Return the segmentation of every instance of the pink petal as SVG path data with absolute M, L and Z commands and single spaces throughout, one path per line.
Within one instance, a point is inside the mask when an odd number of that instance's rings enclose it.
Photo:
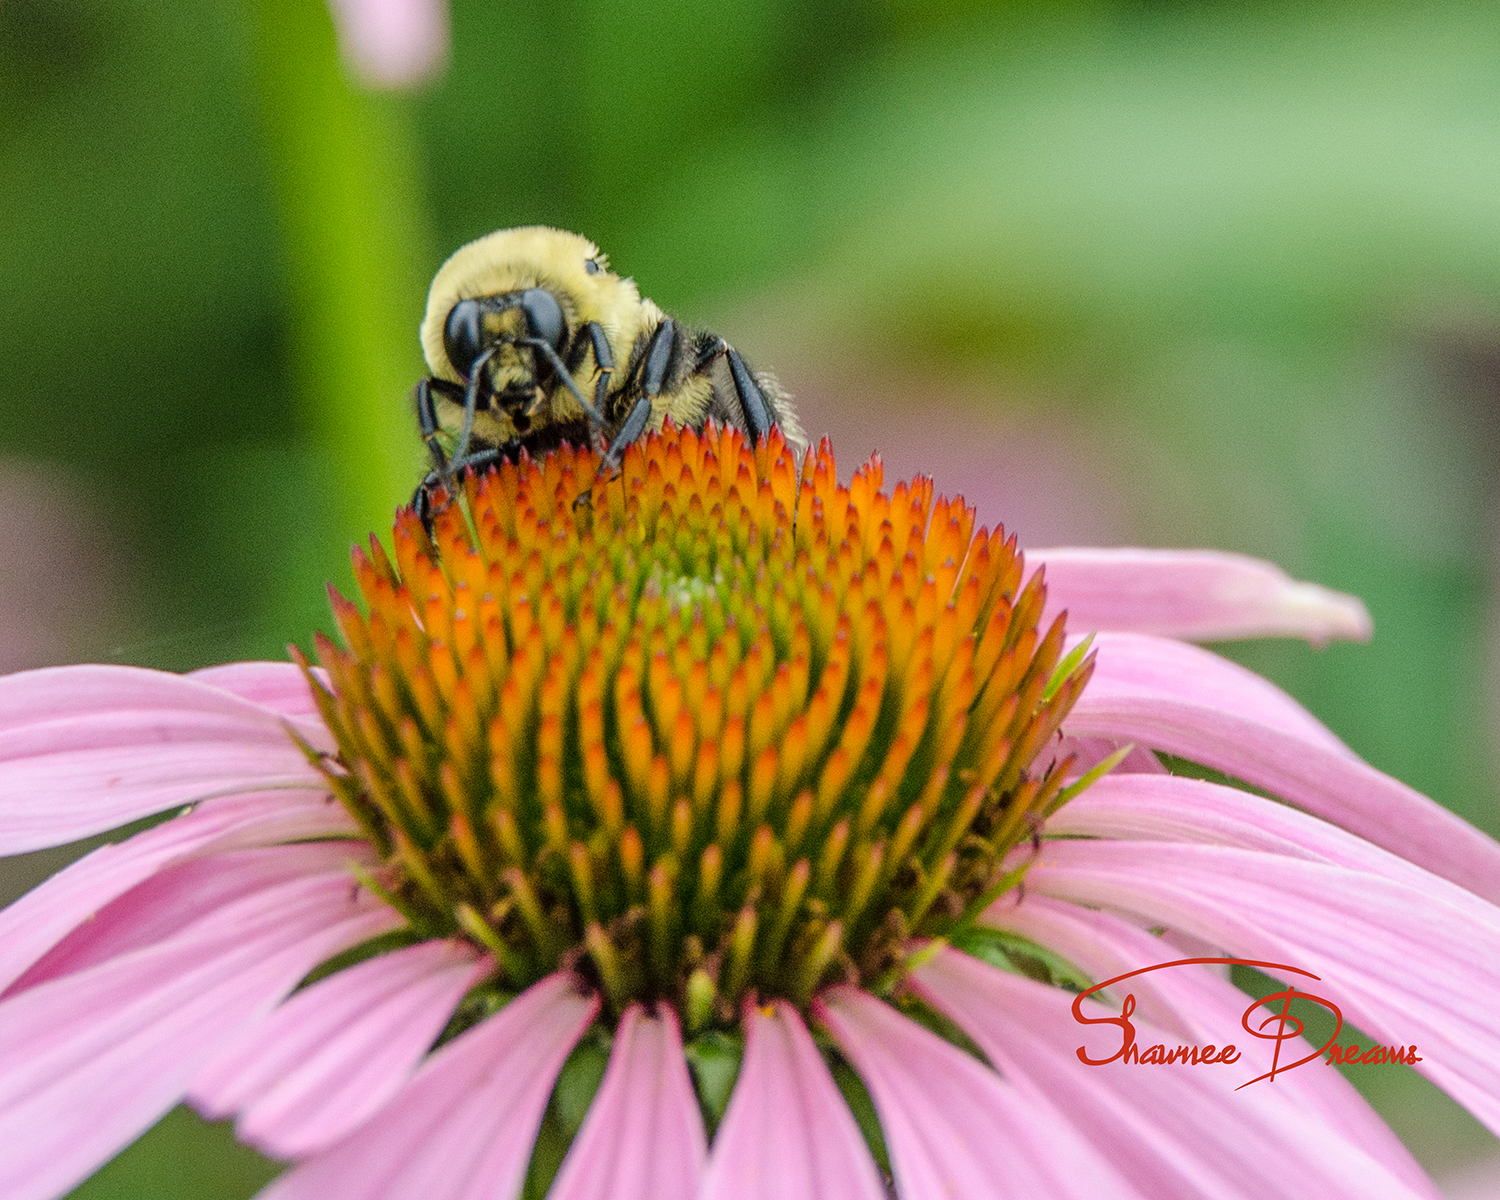
M 73 863 L 0 912 L 0 993 L 76 926 L 93 917 L 103 907 L 166 866 L 208 853 L 306 838 L 337 837 L 356 832 L 352 818 L 329 796 L 306 792 L 275 792 L 221 798 L 123 841 L 101 847 Z
M 1447 902 L 1469 910 L 1480 920 L 1492 920 L 1498 910 L 1486 900 L 1400 857 L 1323 820 L 1249 792 L 1191 778 L 1115 774 L 1098 781 L 1047 820 L 1047 835 L 1068 835 L 1144 841 L 1179 841 L 1231 846 L 1338 865 L 1404 882 L 1442 896 Z
M 1098 656 L 1086 694 L 1147 694 L 1231 713 L 1335 753 L 1356 759 L 1352 751 L 1302 705 L 1267 679 L 1204 648 L 1166 639 L 1127 633 L 1100 633 L 1091 643 Z M 1083 639 L 1074 637 L 1070 643 L 1075 645 Z
M 1049 595 L 1043 626 L 1066 608 L 1073 630 L 1134 632 L 1198 641 L 1279 636 L 1301 637 L 1318 646 L 1332 639 L 1369 640 L 1373 628 L 1366 608 L 1357 598 L 1293 579 L 1273 564 L 1245 556 L 1217 551 L 1122 548 L 1100 549 L 1067 548 L 1026 551 L 1028 563 L 1045 569 Z
M 1022 904 L 999 915 L 1005 926 L 1062 955 L 1095 979 L 1106 979 L 1177 957 L 1175 948 L 1115 916 L 1032 894 Z M 1390 1129 L 1339 1071 L 1300 1069 L 1277 1077 L 1274 1088 L 1255 1086 L 1256 1100 L 1279 1102 L 1301 1126 L 1311 1117 L 1330 1126 L 1333 1135 L 1368 1153 L 1407 1186 L 1427 1195 L 1432 1183 Z M 1209 966 L 1180 967 L 1138 976 L 1117 988 L 1121 996 L 1127 990 L 1136 997 L 1141 1018 L 1177 1040 L 1203 1045 L 1222 1044 L 1236 1035 L 1249 998 Z M 1313 1048 L 1300 1038 L 1283 1046 L 1282 1061 L 1295 1061 Z M 1212 948 L 1201 952 L 1214 957 L 1223 953 Z M 1145 1046 L 1162 1039 L 1152 1034 Z M 1221 1126 L 1223 1137 L 1233 1127 Z
M 1043 1200 L 1052 1197 L 1132 1197 L 1138 1195 L 1040 1096 L 1020 1096 L 1014 1086 L 968 1055 L 863 991 L 840 985 L 822 994 L 813 1004 L 814 1017 L 830 1031 L 865 1082 L 878 1113 L 900 1196 L 918 1200 L 934 1197 L 1025 1197 Z
M 224 907 L 178 937 L 36 988 L 0 1004 L 0 1181 L 6 1200 L 46 1200 L 72 1187 L 177 1102 L 193 1074 L 246 1021 L 271 1008 L 314 964 L 399 924 L 398 914 L 362 895 L 353 897 L 342 874 L 301 879 Z
M 262 1200 L 475 1200 L 517 1196 L 542 1116 L 561 1065 L 598 1012 L 598 1000 L 575 977 L 560 972 L 540 981 L 493 1016 L 438 1050 L 384 1109 L 335 1146 L 303 1162 L 260 1194 Z
M 779 999 L 764 1007 L 747 1005 L 744 1022 L 746 1038 L 744 1058 L 727 1110 L 715 1138 L 701 1200 L 884 1200 L 885 1190 L 864 1139 L 813 1040 L 795 1009 Z
M 325 790 L 321 779 L 285 731 L 289 724 L 319 749 L 333 748 L 321 723 L 298 722 L 201 682 L 164 672 L 116 666 L 80 666 L 43 669 L 0 678 L 0 854 L 12 854 L 75 840 L 163 810 L 216 795 L 286 787 Z
M 697 1195 L 707 1153 L 706 1139 L 696 1097 L 688 1074 L 675 1014 L 664 1006 L 652 1018 L 636 1003 L 623 1013 L 604 1080 L 547 1196 L 551 1200 L 690 1200 Z
M 1064 723 L 1067 734 L 1134 742 L 1199 762 L 1271 792 L 1488 899 L 1500 900 L 1500 844 L 1409 787 L 1357 759 L 1287 698 L 1277 702 L 1273 686 L 1255 676 L 1235 681 L 1238 670 L 1202 650 L 1131 635 L 1113 635 L 1107 642 L 1102 636 L 1097 671 Z M 1195 665 L 1183 659 L 1184 651 L 1203 656 Z M 1148 661 L 1159 652 L 1162 666 L 1155 669 Z
M 1414 1189 L 1396 1178 L 1360 1146 L 1341 1137 L 1266 1085 L 1237 1092 L 1223 1073 L 1233 1067 L 1086 1067 L 1072 1052 L 1086 1037 L 1071 1017 L 1071 994 L 989 966 L 953 950 L 942 950 L 912 980 L 919 994 L 964 1029 L 1027 1097 L 1040 1097 L 1064 1114 L 1079 1135 L 1121 1169 L 1145 1196 L 1181 1198 L 1290 1196 L 1365 1197 L 1435 1197 L 1430 1183 Z M 1181 1040 L 1140 1021 L 1137 1040 L 1143 1045 Z M 1089 1016 L 1113 1015 L 1089 1001 Z
M 152 711 L 212 714 L 238 718 L 262 730 L 282 727 L 284 714 L 208 682 L 215 677 L 247 685 L 253 672 L 240 673 L 237 664 L 207 669 L 197 675 L 181 675 L 152 669 L 102 664 L 84 664 L 31 670 L 0 677 L 0 731 L 108 712 Z M 306 734 L 322 733 L 320 720 L 310 725 L 294 721 L 294 727 Z M 325 736 L 319 744 L 333 748 Z M 275 664 L 248 664 L 253 667 Z
M 75 973 L 174 936 L 223 906 L 303 877 L 344 871 L 345 887 L 352 891 L 358 888 L 345 869 L 351 861 L 373 866 L 369 847 L 363 842 L 316 842 L 231 852 L 190 860 L 158 873 L 100 909 L 95 916 L 78 926 L 24 972 L 6 994 L 13 996 L 47 981 Z
M 300 668 L 295 663 L 274 661 L 250 661 L 232 663 L 200 669 L 189 673 L 187 677 L 233 694 L 260 706 L 288 716 L 308 718 L 321 723 L 321 716 Z M 314 668 L 315 673 L 327 684 L 326 672 L 319 668 Z
M 206 1068 L 193 1082 L 190 1100 L 210 1119 L 221 1119 L 239 1110 L 238 1138 L 277 1158 L 301 1157 L 328 1146 L 360 1125 L 396 1094 L 436 1040 L 464 994 L 494 967 L 463 942 L 431 941 L 376 956 L 298 992 Z
M 447 6 L 444 0 L 330 0 L 344 57 L 366 82 L 378 87 L 399 88 L 419 83 L 440 73 L 447 60 L 449 35 Z
M 1234 956 L 1289 964 L 1317 974 L 1322 982 L 1308 987 L 1339 1005 L 1348 1019 L 1385 1044 L 1417 1044 L 1424 1061 L 1416 1065 L 1493 1129 L 1500 1131 L 1500 1034 L 1493 1017 L 1500 954 L 1500 910 L 1450 904 L 1440 892 L 1337 866 L 1224 847 L 1180 844 L 1069 840 L 1048 842 L 1027 877 L 1028 889 L 1077 903 L 1131 913 L 1205 939 Z M 1301 977 L 1288 975 L 1288 981 L 1302 988 Z

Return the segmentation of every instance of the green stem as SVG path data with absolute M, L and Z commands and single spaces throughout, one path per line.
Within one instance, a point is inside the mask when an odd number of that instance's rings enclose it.
M 282 226 L 287 284 L 291 293 L 296 380 L 329 475 L 329 490 L 339 534 L 356 537 L 388 525 L 392 507 L 407 500 L 421 470 L 420 446 L 407 396 L 423 369 L 416 334 L 433 255 L 428 217 L 419 187 L 419 156 L 409 97 L 363 91 L 350 81 L 340 61 L 327 6 L 308 0 L 258 0 L 256 33 L 263 122 Z

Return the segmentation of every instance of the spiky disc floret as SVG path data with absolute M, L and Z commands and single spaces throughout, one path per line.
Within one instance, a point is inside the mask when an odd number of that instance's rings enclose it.
M 370 881 L 426 935 L 460 933 L 491 949 L 515 988 L 567 963 L 594 975 L 617 1012 L 631 998 L 668 999 L 693 1027 L 733 1019 L 745 993 L 806 1003 L 820 983 L 842 978 L 872 985 L 898 977 L 909 940 L 947 933 L 1015 881 L 1005 861 L 1062 795 L 1063 768 L 1028 772 L 1087 680 L 1090 661 L 1062 660 L 1063 620 L 1038 633 L 1045 589 L 1001 530 L 973 532 L 974 510 L 939 497 L 924 477 L 884 495 L 878 458 L 840 487 L 828 442 L 806 456 L 801 473 L 779 435 L 751 449 L 736 430 L 652 434 L 629 449 L 619 479 L 596 485 L 589 504 L 573 503 L 599 460 L 569 447 L 468 480 L 468 517 L 456 503 L 438 515 L 431 539 L 410 511 L 397 516 L 394 567 L 375 538 L 354 566 L 369 615 L 335 594 L 335 615 L 348 649 L 318 641 L 333 690 L 315 689 L 341 752 L 323 765 L 331 784 L 387 861 Z

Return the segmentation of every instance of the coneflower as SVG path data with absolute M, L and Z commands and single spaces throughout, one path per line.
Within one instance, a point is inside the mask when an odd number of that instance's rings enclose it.
M 409 512 L 354 562 L 362 603 L 333 599 L 342 645 L 319 639 L 317 664 L 236 664 L 186 676 L 120 667 L 63 667 L 0 679 L 0 852 L 58 844 L 187 804 L 180 816 L 90 854 L 0 915 L 0 1194 L 25 1200 L 63 1193 L 183 1097 L 293 1168 L 265 1193 L 279 1198 L 516 1197 L 525 1184 L 552 1197 L 786 1197 L 1435 1195 L 1409 1154 L 1337 1072 L 1314 1066 L 1249 1089 L 1203 1069 L 1092 1070 L 1079 1062 L 1073 994 L 1092 983 L 1187 954 L 1184 944 L 1309 971 L 1369 1036 L 1421 1046 L 1419 1070 L 1500 1129 L 1500 1040 L 1491 1021 L 1500 957 L 1500 846 L 1360 760 L 1286 695 L 1246 670 L 1177 639 L 1293 633 L 1317 641 L 1369 632 L 1362 606 L 1249 559 L 1210 553 L 1051 551 L 1029 572 L 1014 541 L 920 479 L 885 492 L 877 461 L 840 486 L 827 442 L 798 465 L 778 436 L 751 449 L 733 430 L 653 434 L 628 452 L 620 478 L 593 486 L 595 456 L 566 449 L 479 478 L 426 529 Z M 1133 979 L 1142 1041 L 1223 1041 L 1239 1028 L 1247 998 L 1205 965 Z M 1153 750 L 1202 764 L 1269 794 L 1167 774 Z

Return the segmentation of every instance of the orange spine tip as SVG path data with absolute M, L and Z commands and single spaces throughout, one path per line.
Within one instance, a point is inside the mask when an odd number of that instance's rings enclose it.
M 778 845 L 775 832 L 769 825 L 761 824 L 751 838 L 748 860 L 750 887 L 752 894 L 756 893 L 770 882 L 774 873 Z
M 654 755 L 649 764 L 644 792 L 647 813 L 653 833 L 658 836 L 666 831 L 671 783 L 671 773 L 665 755 Z
M 774 710 L 774 727 L 777 737 L 785 731 L 793 715 L 806 707 L 810 666 L 808 654 L 805 647 L 798 652 L 794 639 L 794 656 L 789 663 L 781 663 L 772 684 L 771 692 Z M 799 630 L 802 634 L 805 642 L 805 630 Z
M 431 678 L 436 687 L 438 697 L 433 709 L 433 716 L 435 721 L 442 710 L 453 707 L 460 675 L 457 664 L 449 647 L 445 642 L 434 640 L 430 660 Z
M 633 825 L 626 825 L 619 839 L 619 857 L 621 871 L 626 884 L 627 892 L 632 902 L 638 902 L 644 897 L 645 889 L 644 844 L 637 830 Z
M 789 796 L 800 781 L 807 753 L 809 740 L 808 717 L 804 712 L 789 723 L 782 739 L 775 787 L 776 795 L 784 797 Z
M 730 781 L 738 779 L 743 764 L 746 746 L 745 741 L 745 722 L 743 716 L 732 716 L 725 723 L 720 743 L 720 778 L 726 786 Z
M 617 832 L 608 810 L 607 791 L 611 781 L 607 752 L 602 739 L 588 741 L 582 746 L 583 770 L 585 789 L 589 802 L 607 829 Z
M 695 805 L 701 808 L 707 807 L 711 802 L 719 777 L 719 750 L 717 741 L 706 738 L 699 744 L 693 769 L 692 782 L 692 794 Z
M 775 704 L 773 695 L 769 692 L 762 692 L 756 700 L 751 710 L 748 734 L 748 752 L 753 761 L 764 749 L 769 746 L 775 735 Z
M 804 789 L 791 804 L 787 816 L 784 834 L 784 840 L 788 853 L 795 854 L 800 848 L 809 828 L 814 810 L 814 795 L 810 789 Z
M 842 796 L 853 770 L 854 760 L 847 747 L 840 745 L 830 754 L 819 778 L 816 791 L 816 811 L 820 820 L 832 813 Z
M 684 860 L 693 842 L 694 826 L 694 810 L 687 798 L 680 798 L 672 806 L 670 834 L 670 842 L 673 853 L 679 860 Z
M 450 819 L 449 832 L 456 850 L 470 874 L 476 878 L 484 878 L 493 874 L 495 862 L 483 851 L 471 821 L 463 811 L 455 808 Z
M 777 774 L 778 756 L 776 747 L 768 745 L 761 751 L 752 764 L 747 795 L 749 819 L 753 821 L 759 820 L 769 809 Z

